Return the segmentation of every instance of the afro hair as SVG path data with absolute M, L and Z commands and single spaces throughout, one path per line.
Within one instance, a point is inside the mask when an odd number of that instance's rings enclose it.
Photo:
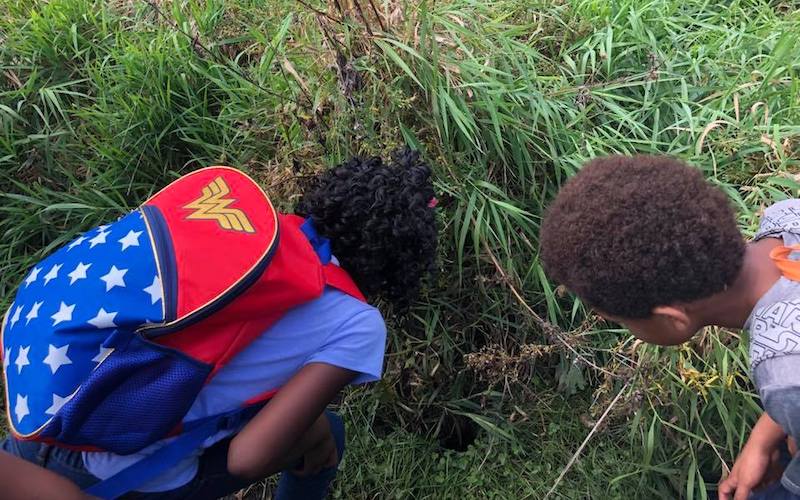
M 591 161 L 563 187 L 547 211 L 541 229 L 541 257 L 547 274 L 579 296 L 585 303 L 607 314 L 633 319 L 648 318 L 656 306 L 691 302 L 714 295 L 733 283 L 741 269 L 746 245 L 738 229 L 734 212 L 725 194 L 706 180 L 700 171 L 669 156 L 608 156 Z

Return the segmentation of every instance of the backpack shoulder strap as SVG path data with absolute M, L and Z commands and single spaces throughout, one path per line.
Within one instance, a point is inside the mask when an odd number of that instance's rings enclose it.
M 326 285 L 330 286 L 359 300 L 366 303 L 366 299 L 348 273 L 343 269 L 332 261 L 332 252 L 329 240 L 318 234 L 310 218 L 303 221 L 299 228 L 304 234 L 314 249 L 318 256 L 323 267 L 323 271 Z
M 342 268 L 331 262 L 324 266 L 323 269 L 326 284 L 363 302 L 366 302 L 366 299 L 348 273 Z
M 790 254 L 797 251 L 800 251 L 800 245 L 794 245 L 789 247 L 785 246 L 778 246 L 771 250 L 770 257 L 781 272 L 783 276 L 792 281 L 800 281 L 800 261 L 793 260 L 789 258 Z

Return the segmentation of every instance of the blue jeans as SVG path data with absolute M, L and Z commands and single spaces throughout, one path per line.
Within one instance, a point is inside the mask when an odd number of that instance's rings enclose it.
M 748 496 L 748 500 L 800 500 L 798 496 L 785 488 L 779 480 L 763 489 L 752 493 Z M 784 473 L 791 477 L 795 475 L 791 470 L 796 469 L 796 465 L 793 465 L 793 461 L 785 442 L 780 445 L 780 462 L 784 469 Z
M 213 500 L 236 492 L 250 485 L 251 482 L 232 475 L 227 471 L 227 456 L 230 439 L 220 442 L 207 449 L 200 458 L 198 473 L 193 480 L 181 487 L 171 491 L 146 493 L 142 492 L 132 492 L 122 498 L 133 500 L 153 500 L 204 499 Z M 2 450 L 45 468 L 71 480 L 83 490 L 100 481 L 86 470 L 80 452 L 29 441 L 20 441 L 8 436 L 0 445 Z M 274 500 L 309 500 L 325 498 L 329 486 L 336 474 L 338 467 L 334 466 L 323 470 L 316 475 L 300 478 L 287 469 L 281 475 Z M 340 462 L 344 452 L 345 433 L 342 418 L 330 411 L 325 411 L 336 444 Z
M 779 481 L 762 490 L 749 495 L 748 500 L 800 500 L 798 496 L 785 489 Z

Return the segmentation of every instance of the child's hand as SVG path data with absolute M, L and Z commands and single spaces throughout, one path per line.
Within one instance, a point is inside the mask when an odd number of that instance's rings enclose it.
M 319 473 L 322 469 L 336 466 L 338 462 L 338 455 L 336 443 L 329 429 L 324 437 L 319 443 L 304 454 L 302 468 L 293 472 L 296 476 L 303 477 Z
M 89 500 L 95 497 L 90 497 L 82 492 L 77 486 L 67 479 L 55 473 L 0 450 L 0 481 L 3 485 L 2 498 L 12 500 L 18 499 L 23 500 L 51 499 L 56 498 L 64 500 Z
M 782 470 L 779 461 L 779 454 L 778 445 L 786 436 L 782 429 L 765 412 L 751 432 L 750 438 L 736 461 L 730 474 L 719 486 L 719 500 L 746 500 L 751 492 L 755 489 L 769 484 L 780 477 Z
M 753 490 L 771 483 L 773 479 L 780 477 L 779 453 L 777 448 L 772 451 L 746 446 L 735 462 L 730 474 L 719 486 L 719 500 L 746 500 Z
M 303 367 L 237 435 L 231 442 L 228 452 L 227 463 L 228 471 L 233 475 L 248 479 L 257 480 L 281 471 L 295 467 L 301 458 L 307 461 L 302 468 L 304 474 L 318 470 L 327 465 L 336 463 L 330 450 L 335 449 L 328 419 L 324 413 L 325 408 L 341 389 L 356 378 L 355 372 L 321 362 L 312 362 Z

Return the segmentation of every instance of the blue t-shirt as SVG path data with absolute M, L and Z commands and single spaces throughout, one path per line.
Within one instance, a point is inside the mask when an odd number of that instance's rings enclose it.
M 187 422 L 236 409 L 249 399 L 282 386 L 307 363 L 320 362 L 358 372 L 354 385 L 378 380 L 381 376 L 385 346 L 386 328 L 380 312 L 373 307 L 332 288 L 327 288 L 321 297 L 291 310 L 221 369 L 202 390 L 184 419 Z M 170 440 L 165 440 L 156 443 L 136 454 L 123 456 L 102 452 L 84 452 L 83 459 L 87 470 L 100 479 L 105 479 L 145 457 Z M 148 492 L 167 491 L 180 487 L 192 480 L 196 474 L 202 449 L 198 451 L 165 473 L 137 489 Z M 205 442 L 205 449 L 235 432 L 228 431 L 219 433 Z

